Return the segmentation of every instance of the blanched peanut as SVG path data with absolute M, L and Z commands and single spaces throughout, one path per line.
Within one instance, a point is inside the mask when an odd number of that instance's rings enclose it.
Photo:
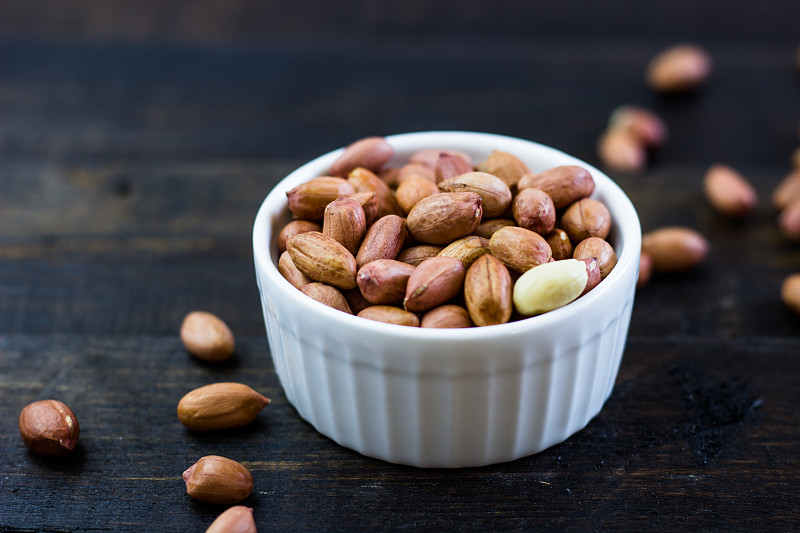
M 561 307 L 578 298 L 584 290 L 589 279 L 586 264 L 582 261 L 570 259 L 540 265 L 527 271 L 519 278 L 514 286 L 513 295 L 514 306 L 518 312 L 524 315 L 534 315 L 544 313 Z

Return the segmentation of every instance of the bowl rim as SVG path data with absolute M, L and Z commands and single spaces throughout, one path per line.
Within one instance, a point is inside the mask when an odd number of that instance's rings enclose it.
M 317 157 L 296 168 L 282 179 L 268 192 L 255 217 L 253 228 L 253 252 L 259 283 L 268 283 L 280 299 L 288 298 L 309 316 L 327 321 L 330 325 L 368 334 L 385 336 L 387 341 L 416 339 L 431 342 L 445 342 L 479 340 L 497 340 L 512 335 L 529 335 L 581 314 L 588 307 L 594 305 L 612 291 L 626 289 L 622 284 L 624 279 L 629 279 L 631 269 L 638 269 L 641 241 L 641 225 L 633 203 L 619 186 L 601 170 L 569 154 L 534 141 L 492 133 L 441 130 L 414 132 L 388 135 L 384 138 L 395 148 L 396 153 L 407 153 L 426 148 L 438 148 L 468 151 L 458 145 L 479 143 L 489 150 L 502 150 L 516 155 L 509 145 L 523 146 L 564 161 L 560 165 L 578 165 L 589 170 L 596 182 L 595 194 L 599 189 L 612 200 L 614 207 L 609 207 L 616 230 L 622 238 L 622 252 L 615 267 L 609 275 L 589 293 L 562 307 L 540 315 L 498 325 L 455 329 L 410 327 L 373 321 L 338 311 L 306 296 L 286 280 L 277 270 L 276 242 L 277 232 L 271 231 L 270 225 L 289 212 L 285 192 L 304 181 L 322 175 L 343 151 L 342 147 Z

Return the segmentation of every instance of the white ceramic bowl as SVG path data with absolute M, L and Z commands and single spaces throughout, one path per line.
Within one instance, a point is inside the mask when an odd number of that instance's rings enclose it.
M 636 210 L 621 189 L 599 170 L 557 150 L 524 140 L 491 134 L 466 132 L 419 132 L 386 137 L 397 153 L 392 164 L 401 164 L 411 153 L 424 148 L 457 149 L 471 154 L 476 162 L 485 159 L 494 148 L 517 155 L 535 172 L 561 165 L 581 165 L 591 172 L 597 185 L 593 197 L 605 202 L 613 216 L 611 239 L 619 259 L 610 275 L 585 296 L 555 311 L 512 323 L 466 329 L 419 329 L 376 322 L 337 311 L 309 298 L 288 283 L 277 270 L 277 233 L 290 218 L 285 192 L 314 177 L 325 174 L 342 149 L 317 158 L 289 174 L 268 194 L 255 219 L 253 238 L 256 273 L 273 363 L 287 398 L 305 420 L 334 441 L 365 455 L 392 462 L 422 467 L 467 467 L 507 461 L 533 454 L 561 442 L 581 429 L 597 414 L 612 391 L 624 349 L 632 308 L 640 254 L 641 230 Z

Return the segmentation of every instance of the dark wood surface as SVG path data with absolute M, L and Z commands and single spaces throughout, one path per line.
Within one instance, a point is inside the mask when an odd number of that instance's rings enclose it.
M 768 195 L 790 169 L 789 154 L 799 143 L 800 79 L 796 65 L 800 4 L 793 1 L 545 2 L 212 2 L 19 0 L 0 3 L 0 531 L 203 531 L 222 508 L 190 500 L 179 474 L 201 456 L 214 453 L 240 460 L 254 473 L 255 489 L 244 503 L 254 508 L 259 530 L 724 530 L 799 530 L 800 462 L 800 319 L 783 308 L 777 295 L 783 277 L 800 269 L 800 250 L 779 236 Z M 712 251 L 706 264 L 691 273 L 657 278 L 637 295 L 627 348 L 614 392 L 599 416 L 569 440 L 535 456 L 480 469 L 423 470 L 367 459 L 318 435 L 287 403 L 271 364 L 252 266 L 251 227 L 257 208 L 274 183 L 307 159 L 366 135 L 437 129 L 488 131 L 540 141 L 597 164 L 594 144 L 612 109 L 623 103 L 646 105 L 662 115 L 672 135 L 646 172 L 635 175 L 611 173 L 636 204 L 645 231 L 666 224 L 691 225 L 709 237 Z M 221 380 L 246 382 L 274 400 L 254 424 L 237 431 L 201 435 L 182 428 L 174 413 L 177 402 L 190 388 Z M 712 82 L 693 98 L 665 99 L 651 93 L 642 80 L 645 63 L 659 49 L 685 39 L 707 46 L 716 64 Z M 66 460 L 45 460 L 26 451 L 16 428 L 22 406 L 43 398 L 58 398 L 74 408 L 83 430 L 78 451 Z M 730 223 L 708 209 L 699 183 L 713 161 L 731 164 L 753 180 L 762 198 L 757 213 L 744 223 Z M 212 311 L 227 321 L 238 338 L 237 356 L 223 365 L 200 364 L 184 351 L 176 333 L 183 315 L 194 308 Z

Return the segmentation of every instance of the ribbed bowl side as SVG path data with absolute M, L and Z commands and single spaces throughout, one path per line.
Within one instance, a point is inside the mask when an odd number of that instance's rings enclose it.
M 567 439 L 597 415 L 612 388 L 621 359 L 631 313 L 632 293 L 617 315 L 606 315 L 604 321 L 585 321 L 581 329 L 568 336 L 557 331 L 534 342 L 520 338 L 505 349 L 520 351 L 517 363 L 499 367 L 487 356 L 465 371 L 456 366 L 449 370 L 434 372 L 422 367 L 403 371 L 355 362 L 364 345 L 343 343 L 332 330 L 310 328 L 303 317 L 290 312 L 278 313 L 267 290 L 263 292 L 262 303 L 275 368 L 289 400 L 302 417 L 328 438 L 365 455 L 397 463 L 426 467 L 478 466 L 511 460 L 536 453 Z M 489 349 L 479 342 L 462 356 L 468 358 Z M 552 355 L 542 360 L 540 351 L 549 351 Z M 375 350 L 401 350 L 384 346 Z

